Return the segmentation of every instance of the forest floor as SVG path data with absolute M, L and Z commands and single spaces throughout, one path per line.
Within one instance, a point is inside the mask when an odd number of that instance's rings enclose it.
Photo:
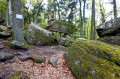
M 13 57 L 15 58 L 11 60 L 15 62 L 11 63 L 8 61 L 4 62 L 0 62 L 0 72 L 5 69 L 7 68 L 11 68 L 17 71 L 22 71 L 26 72 L 28 77 L 31 79 L 75 79 L 71 72 L 66 63 L 63 54 L 64 56 L 65 51 L 60 51 L 59 49 L 59 51 L 53 48 L 53 46 L 30 46 L 28 50 L 15 50 L 11 49 L 7 46 L 8 42 L 8 40 L 6 39 L 2 40 L 4 39 L 0 39 L 0 52 L 8 53 L 13 54 L 19 53 L 22 55 L 18 56 L 20 55 Z M 21 62 L 18 58 L 22 56 L 24 56 L 25 55 L 33 55 L 44 56 L 46 59 L 45 63 L 40 63 L 42 64 L 36 63 L 35 64 L 32 60 L 24 61 L 26 62 Z M 51 57 L 56 57 L 58 58 L 57 67 L 53 67 L 52 65 L 48 63 L 48 59 Z M 45 52 L 54 52 L 54 54 L 49 54 L 51 55 L 45 54 Z

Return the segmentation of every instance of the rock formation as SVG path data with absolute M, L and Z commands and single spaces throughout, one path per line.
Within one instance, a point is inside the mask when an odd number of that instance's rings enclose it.
M 96 29 L 97 32 L 99 37 L 101 37 L 97 40 L 111 44 L 120 45 L 119 41 L 118 43 L 120 36 L 120 18 L 116 18 L 116 19 L 111 20 L 97 26 Z

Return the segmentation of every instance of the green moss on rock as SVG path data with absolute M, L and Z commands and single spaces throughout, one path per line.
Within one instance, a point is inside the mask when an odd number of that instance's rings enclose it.
M 76 26 L 75 25 L 64 22 L 56 20 L 53 20 L 49 22 L 50 23 L 46 25 L 47 27 L 46 28 L 50 30 L 50 31 L 63 33 L 72 34 L 75 32 Z
M 32 22 L 29 28 L 28 28 L 25 35 L 25 40 L 26 38 L 27 43 L 34 45 L 53 45 L 54 43 L 55 38 L 52 34 L 52 33 L 40 27 L 33 23 Z
M 37 56 L 38 55 L 34 55 L 30 58 L 36 63 L 44 63 L 45 61 L 45 57 Z
M 104 42 L 110 44 L 116 45 L 120 45 L 120 41 L 119 43 L 120 39 L 120 36 L 106 36 L 104 37 L 103 37 L 96 39 L 102 42 Z
M 119 79 L 120 77 L 120 47 L 117 47 L 117 48 L 108 44 L 97 41 L 83 40 L 75 40 L 75 41 L 71 47 L 70 47 L 68 52 L 65 54 L 65 58 L 68 65 L 72 72 L 75 76 L 78 79 Z
M 2 32 L 7 30 L 7 28 L 5 26 L 1 25 L 0 26 L 0 31 Z
M 8 75 L 5 79 L 30 79 L 26 74 L 25 72 L 19 71 L 18 72 L 12 73 Z
M 9 39 L 8 46 L 8 47 L 16 49 L 28 49 L 29 46 L 25 40 L 24 41 L 24 45 L 20 46 L 18 46 L 10 43 L 13 41 L 13 36 Z

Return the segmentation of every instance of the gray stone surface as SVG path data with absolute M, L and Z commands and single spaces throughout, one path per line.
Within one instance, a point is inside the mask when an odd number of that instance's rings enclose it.
M 58 58 L 54 57 L 50 57 L 49 61 L 49 65 L 50 63 L 53 67 L 57 67 L 57 64 Z
M 0 62 L 3 62 L 11 59 L 14 58 L 14 55 L 5 53 L 4 52 L 0 52 Z
M 120 18 L 116 18 L 116 19 L 111 20 L 97 26 L 96 29 L 99 37 L 110 36 L 116 36 L 116 34 L 120 33 Z

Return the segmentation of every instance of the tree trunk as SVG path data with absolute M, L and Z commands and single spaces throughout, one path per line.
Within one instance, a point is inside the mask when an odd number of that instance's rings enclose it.
M 8 8 L 6 8 L 6 25 L 9 26 L 9 17 Z M 7 7 L 8 7 L 8 6 L 7 5 Z
M 104 15 L 105 11 L 103 7 L 102 9 L 103 4 L 102 6 L 101 0 L 99 0 L 100 9 L 101 15 L 101 22 L 104 23 L 105 21 L 105 13 Z
M 9 0 L 9 14 L 10 22 L 10 26 L 13 27 L 13 19 L 12 10 L 12 6 L 11 2 L 12 4 L 11 0 Z
M 117 9 L 116 0 L 113 0 L 113 4 L 114 8 L 113 6 L 114 14 L 114 19 L 118 18 L 117 17 Z
M 40 11 L 40 7 L 42 3 L 41 1 L 37 6 L 38 6 L 38 7 L 35 14 L 35 24 L 39 23 L 38 22 L 38 17 L 37 19 L 38 15 L 39 11 Z M 38 3 L 38 0 L 37 1 Z
M 82 9 L 81 4 L 82 6 L 81 1 L 82 0 L 79 0 L 80 6 L 80 16 L 81 22 L 80 20 L 81 25 L 80 23 L 81 29 L 81 34 L 83 38 L 83 24 L 82 13 Z
M 93 35 L 94 35 L 95 21 L 95 0 L 92 0 L 92 7 L 91 20 L 91 38 L 89 39 L 93 40 L 94 39 Z
M 13 40 L 14 40 L 24 43 L 24 34 L 23 33 L 24 27 L 23 23 L 24 25 L 23 20 L 22 11 L 22 7 L 21 0 L 14 0 L 14 17 L 13 15 L 14 19 L 13 18 L 14 22 L 12 23 L 14 23 L 13 28 Z

